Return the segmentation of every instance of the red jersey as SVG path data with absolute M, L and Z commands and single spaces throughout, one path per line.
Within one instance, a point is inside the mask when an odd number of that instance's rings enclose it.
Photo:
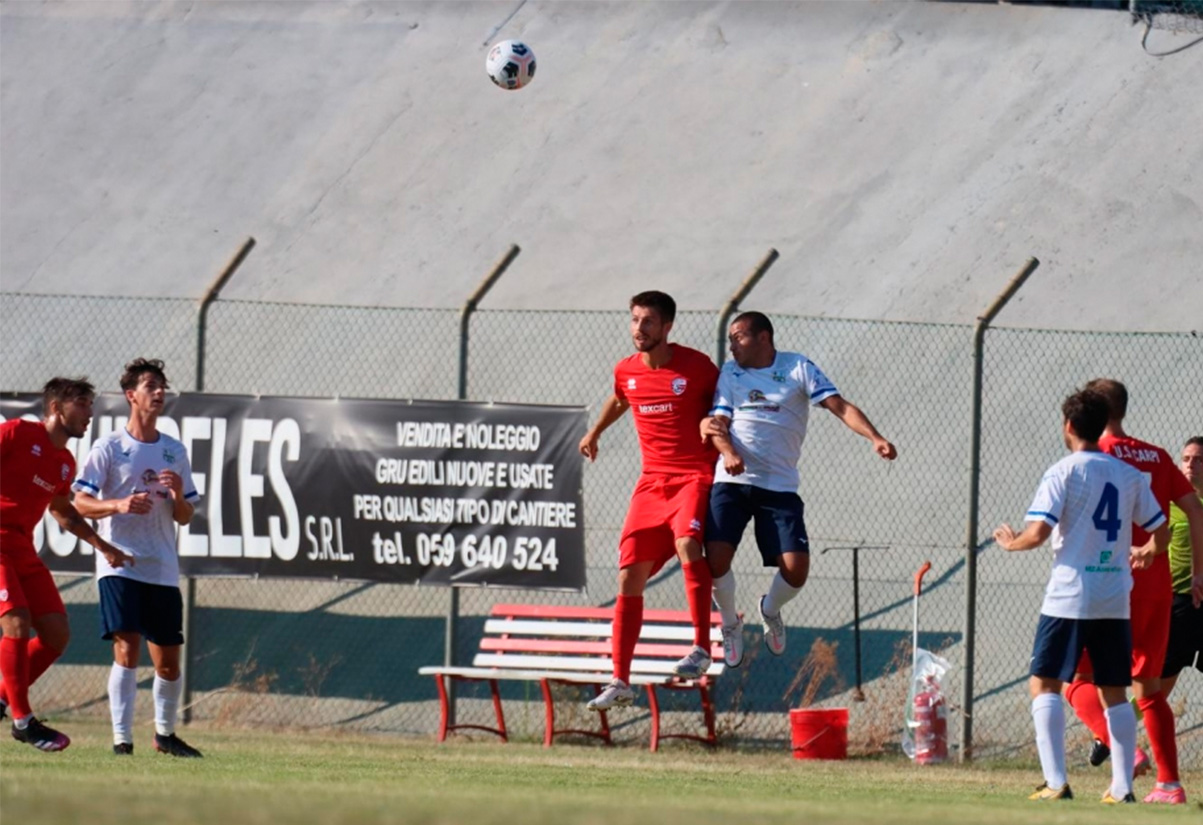
M 1169 515 L 1169 503 L 1185 496 L 1194 494 L 1194 489 L 1166 450 L 1134 438 L 1103 435 L 1098 442 L 1102 450 L 1124 461 L 1142 472 L 1149 480 L 1153 494 L 1164 514 Z M 1159 554 L 1147 570 L 1133 571 L 1133 588 L 1130 595 L 1133 600 L 1171 600 L 1173 593 L 1168 554 Z M 1149 540 L 1149 534 L 1133 524 L 1132 533 L 1133 546 L 1141 546 Z
M 614 371 L 614 395 L 630 404 L 641 449 L 643 473 L 694 473 L 713 474 L 717 453 L 711 445 L 702 441 L 698 423 L 708 414 L 712 404 L 719 371 L 709 357 L 699 351 L 675 344 L 669 344 L 672 354 L 668 363 L 655 370 L 643 364 L 641 352 L 619 362 Z
M 70 488 L 75 472 L 75 459 L 69 449 L 54 447 L 43 423 L 14 419 L 0 423 L 0 549 L 6 553 L 19 550 L 33 550 L 32 537 L 52 498 L 58 495 L 70 496 Z

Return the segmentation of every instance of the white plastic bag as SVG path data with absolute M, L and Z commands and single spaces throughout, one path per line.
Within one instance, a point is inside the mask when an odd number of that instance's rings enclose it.
M 944 761 L 947 757 L 947 739 L 946 708 L 942 688 L 942 677 L 952 668 L 947 660 L 923 648 L 916 648 L 912 674 L 905 713 L 905 722 L 901 742 L 903 752 L 910 758 L 924 764 Z

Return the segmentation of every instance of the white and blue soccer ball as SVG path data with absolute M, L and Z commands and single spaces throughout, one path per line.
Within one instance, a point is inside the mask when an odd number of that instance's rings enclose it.
M 496 85 L 506 90 L 515 90 L 524 87 L 533 79 L 536 69 L 536 62 L 533 50 L 523 42 L 516 40 L 504 40 L 496 44 L 489 50 L 486 62 L 486 68 L 489 76 Z

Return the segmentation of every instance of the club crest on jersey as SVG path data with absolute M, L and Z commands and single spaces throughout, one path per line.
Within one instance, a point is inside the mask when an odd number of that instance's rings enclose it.
M 42 450 L 40 444 L 33 444 L 31 451 L 32 455 L 40 457 L 42 454 Z
M 671 388 L 675 395 L 681 395 L 685 392 L 687 383 L 686 378 L 674 378 L 671 383 Z
M 772 381 L 779 383 L 786 383 L 786 376 L 784 372 L 778 371 L 774 371 L 771 375 Z
M 70 474 L 70 470 L 68 465 L 64 463 L 61 467 L 61 476 L 63 481 L 67 480 Z
M 9 591 L 6 589 L 0 589 L 0 602 L 7 602 L 9 599 Z
M 169 464 L 174 464 L 176 460 L 174 453 L 170 451 L 165 449 L 163 452 L 163 459 Z

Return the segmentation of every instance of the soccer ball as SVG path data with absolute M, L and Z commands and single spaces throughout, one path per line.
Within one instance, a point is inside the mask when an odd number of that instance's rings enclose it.
M 513 90 L 520 89 L 531 81 L 535 75 L 536 63 L 533 51 L 525 44 L 516 40 L 505 40 L 494 45 L 489 51 L 486 62 L 486 69 L 493 82 L 502 89 Z

